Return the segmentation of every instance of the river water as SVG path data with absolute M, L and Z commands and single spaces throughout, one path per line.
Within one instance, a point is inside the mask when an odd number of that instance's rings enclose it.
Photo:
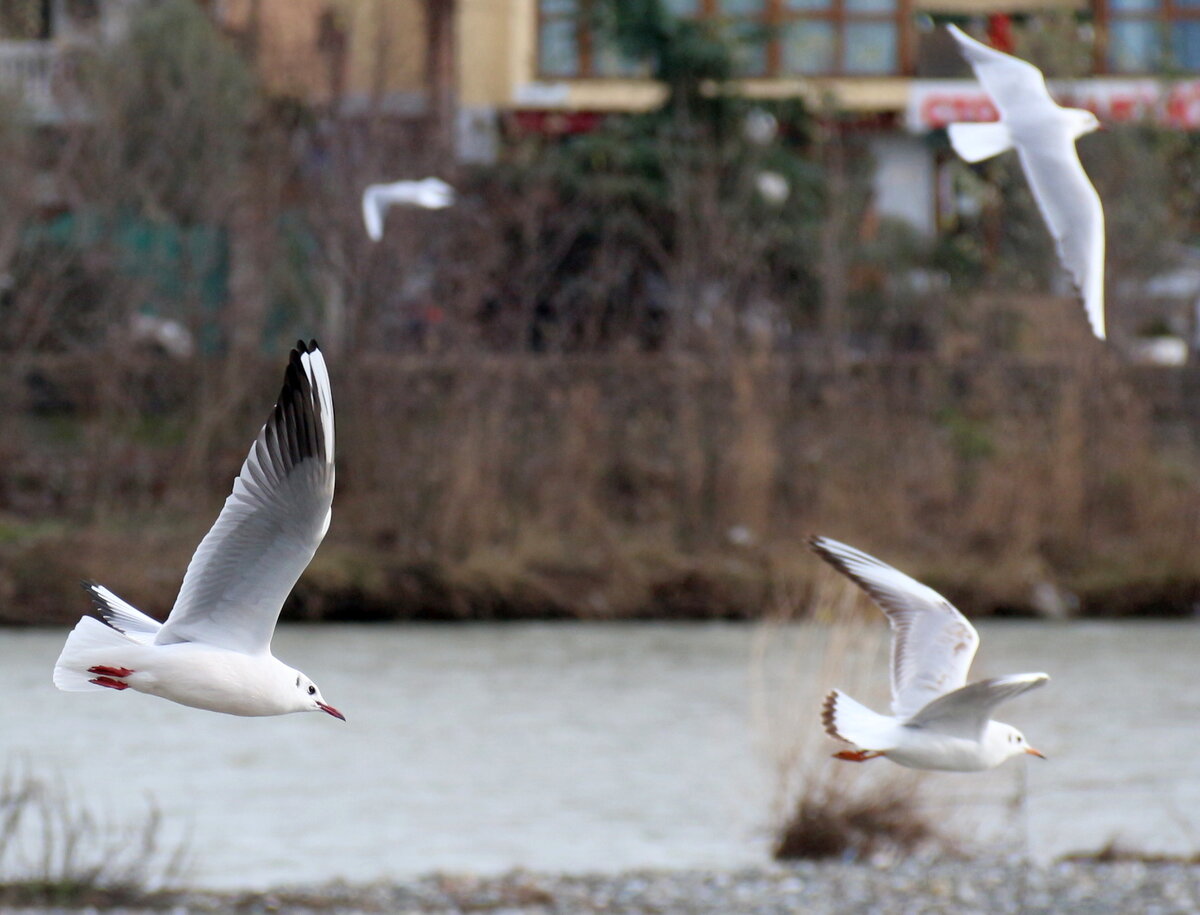
M 827 634 L 817 626 L 523 624 L 498 626 L 280 627 L 275 654 L 309 674 L 349 721 L 312 713 L 273 719 L 241 719 L 188 709 L 131 691 L 68 694 L 54 690 L 49 676 L 66 632 L 0 631 L 0 671 L 7 686 L 0 707 L 0 758 L 8 772 L 31 771 L 60 785 L 112 822 L 139 820 L 152 798 L 170 835 L 185 836 L 191 851 L 190 884 L 213 887 L 258 888 L 288 883 L 397 878 L 433 871 L 491 872 L 515 868 L 601 872 L 625 868 L 733 868 L 767 861 L 779 758 L 800 743 L 811 771 L 853 786 L 897 769 L 884 759 L 861 765 L 827 759 L 834 745 L 821 736 L 813 699 L 835 684 L 882 709 L 886 694 L 883 625 L 862 646 L 874 684 L 847 682 L 816 661 Z M 920 790 L 950 828 L 1002 853 L 1028 853 L 1043 860 L 1116 841 L 1147 852 L 1187 853 L 1200 847 L 1200 623 L 993 623 L 980 626 L 982 646 L 974 677 L 1045 669 L 1053 682 L 1006 705 L 999 717 L 1021 728 L 1050 761 L 1021 758 L 989 773 L 923 775 Z

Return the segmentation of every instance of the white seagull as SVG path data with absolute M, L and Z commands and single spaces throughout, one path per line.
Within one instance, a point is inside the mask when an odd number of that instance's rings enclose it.
M 1048 681 L 1047 673 L 1017 674 L 964 684 L 979 642 L 977 633 L 965 617 L 942 596 L 894 568 L 858 550 L 828 538 L 814 537 L 809 542 L 813 551 L 864 589 L 887 616 L 892 630 L 891 659 L 892 716 L 877 714 L 836 689 L 829 693 L 823 704 L 822 720 L 827 734 L 858 748 L 837 753 L 835 757 L 858 762 L 881 756 L 908 768 L 954 771 L 982 771 L 1024 753 L 1042 757 L 1016 728 L 990 719 L 991 711 L 1000 703 Z
M 1104 292 L 1105 227 L 1102 204 L 1079 159 L 1075 145 L 1076 139 L 1102 126 L 1092 111 L 1060 107 L 1050 98 L 1042 72 L 1027 62 L 985 46 L 950 24 L 949 31 L 1000 114 L 1000 121 L 988 123 L 958 123 L 947 126 L 949 139 L 959 157 L 974 164 L 1015 147 L 1039 209 L 1054 237 L 1060 261 L 1080 291 L 1092 330 L 1098 338 L 1105 339 Z
M 427 209 L 439 209 L 451 206 L 455 201 L 455 189 L 450 185 L 434 176 L 419 181 L 403 180 L 388 184 L 371 184 L 364 190 L 362 198 L 363 217 L 368 235 L 374 242 L 382 239 L 384 215 L 391 204 L 402 204 Z
M 323 357 L 314 341 L 307 345 L 300 341 L 291 353 L 281 393 L 271 415 L 256 438 L 218 518 L 193 555 L 177 599 L 165 623 L 160 624 L 100 585 L 85 584 L 105 622 L 85 615 L 72 631 L 54 669 L 54 684 L 62 690 L 133 689 L 188 706 L 240 716 L 266 716 L 317 710 L 345 720 L 307 676 L 271 655 L 271 641 L 282 604 L 317 549 L 329 526 L 334 485 L 334 421 L 330 382 Z

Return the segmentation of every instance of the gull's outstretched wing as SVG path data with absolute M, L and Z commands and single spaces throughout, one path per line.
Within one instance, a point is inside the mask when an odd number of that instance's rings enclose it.
M 926 729 L 952 736 L 975 740 L 981 739 L 993 709 L 1000 703 L 1046 683 L 1050 677 L 1044 673 L 1025 673 L 989 679 L 968 685 L 935 699 L 905 722 L 906 726 Z
M 362 210 L 364 222 L 368 236 L 373 241 L 378 241 L 382 238 L 384 205 L 380 197 L 381 185 L 370 185 L 364 191 L 362 197 Z
M 991 48 L 965 34 L 957 26 L 949 25 L 948 30 L 958 43 L 960 51 L 971 67 L 1003 118 L 1008 121 L 1019 120 L 1041 109 L 1058 106 L 1050 96 L 1042 72 L 1030 63 Z
M 978 645 L 978 635 L 968 620 L 941 595 L 894 568 L 852 547 L 824 537 L 814 537 L 809 540 L 810 547 L 823 559 L 863 588 L 887 616 L 892 630 L 891 665 L 892 711 L 897 718 L 908 719 L 936 698 L 963 686 Z
M 272 414 L 255 441 L 217 521 L 200 544 L 189 565 L 177 601 L 155 640 L 157 644 L 191 641 L 251 654 L 268 651 L 281 606 L 320 544 L 329 525 L 334 484 L 334 431 L 333 406 L 327 368 L 314 340 L 307 346 L 301 341 L 290 356 L 283 387 Z
M 1044 145 L 1021 144 L 1018 153 L 1038 206 L 1055 241 L 1060 261 L 1070 274 L 1083 299 L 1087 315 L 1094 334 L 1101 339 L 1105 338 L 1104 290 L 1105 227 L 1102 204 L 1078 157 L 1073 138 L 1064 131 L 1048 131 Z

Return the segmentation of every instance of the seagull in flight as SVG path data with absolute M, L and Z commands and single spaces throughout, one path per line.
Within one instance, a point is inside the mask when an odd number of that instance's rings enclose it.
M 1015 148 L 1039 209 L 1055 241 L 1060 261 L 1079 291 L 1094 335 L 1105 339 L 1104 286 L 1105 230 L 1102 204 L 1079 159 L 1075 140 L 1101 127 L 1094 113 L 1083 109 L 1061 107 L 1051 99 L 1042 73 L 1032 64 L 986 46 L 951 25 L 947 28 L 1001 116 L 999 121 L 987 123 L 957 123 L 947 126 L 949 139 L 958 156 L 973 164 Z
M 891 664 L 892 716 L 875 713 L 835 688 L 823 701 L 822 721 L 827 735 L 856 747 L 835 754 L 836 758 L 859 762 L 882 756 L 908 768 L 953 771 L 980 771 L 992 768 L 1013 757 L 1028 754 L 1044 758 L 1016 728 L 990 719 L 993 709 L 1002 702 L 1044 684 L 1050 678 L 1044 673 L 1015 674 L 966 684 L 966 677 L 978 646 L 978 635 L 968 620 L 941 595 L 894 568 L 854 548 L 825 537 L 813 537 L 808 543 L 815 553 L 866 591 L 888 618 L 892 631 Z
M 283 602 L 310 561 L 329 527 L 334 486 L 334 420 L 330 381 L 324 360 L 315 340 L 306 345 L 301 341 L 291 353 L 281 392 L 272 413 L 255 440 L 219 516 L 191 559 L 176 601 L 165 623 L 159 623 L 97 583 L 85 584 L 102 619 L 85 615 L 70 633 L 54 670 L 54 685 L 65 691 L 136 690 L 192 707 L 239 716 L 268 716 L 316 710 L 345 721 L 308 676 L 274 658 L 270 643 Z
M 362 198 L 363 217 L 368 236 L 374 241 L 379 241 L 383 234 L 383 222 L 388 207 L 395 203 L 427 209 L 441 209 L 451 206 L 455 201 L 455 188 L 434 176 L 419 181 L 403 180 L 388 184 L 371 184 L 364 190 Z

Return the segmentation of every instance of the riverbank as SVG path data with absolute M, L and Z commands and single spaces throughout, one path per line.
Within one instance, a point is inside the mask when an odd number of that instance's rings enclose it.
M 941 591 L 969 615 L 1190 616 L 1200 598 L 1200 370 L 1142 370 L 1111 360 L 1078 365 L 1012 358 L 957 363 L 891 358 L 835 371 L 809 358 L 749 354 L 733 357 L 367 358 L 333 366 L 338 403 L 338 486 L 329 533 L 283 616 L 304 621 L 575 619 L 747 619 L 802 606 L 826 571 L 804 546 L 807 535 L 821 533 L 864 548 Z M 75 582 L 95 577 L 138 606 L 161 615 L 171 605 L 192 551 L 217 515 L 278 380 L 278 359 L 263 359 L 223 382 L 213 365 L 132 365 L 115 380 L 107 360 L 39 364 L 0 382 L 11 409 L 0 445 L 0 624 L 64 625 L 85 606 Z M 28 377 L 52 381 L 61 396 L 51 402 L 31 399 Z
M 465 913 L 501 913 L 513 915 L 789 915 L 920 913 L 1054 915 L 1154 912 L 1169 915 L 1200 912 L 1200 864 L 1176 862 L 1059 862 L 1043 867 L 1014 862 L 961 861 L 930 863 L 911 860 L 886 866 L 809 862 L 726 873 L 698 871 L 631 872 L 613 875 L 561 875 L 514 872 L 494 877 L 431 875 L 411 882 L 357 886 L 340 884 L 257 893 L 184 892 L 156 894 L 139 899 L 89 900 L 83 906 L 117 915 L 152 913 L 338 913 L 410 913 L 418 915 L 461 915 Z M 59 915 L 79 908 L 19 905 L 5 910 L 15 915 Z
M 356 531 L 335 512 L 333 529 L 283 608 L 282 620 L 310 623 L 557 621 L 736 621 L 805 613 L 832 575 L 798 538 L 765 544 L 737 542 L 740 535 L 687 552 L 645 531 L 593 542 L 531 534 L 512 543 L 487 545 L 460 556 L 412 557 L 376 541 L 355 542 Z M 186 567 L 211 518 L 166 514 L 79 525 L 61 521 L 21 521 L 0 516 L 0 626 L 70 626 L 90 605 L 78 582 L 95 578 L 152 615 L 164 617 L 173 602 Z M 966 548 L 936 559 L 887 552 L 831 526 L 823 531 L 869 549 L 937 589 L 971 617 L 1190 618 L 1200 603 L 1200 551 L 1141 561 L 1100 556 L 1060 577 L 1029 556 L 987 559 Z

